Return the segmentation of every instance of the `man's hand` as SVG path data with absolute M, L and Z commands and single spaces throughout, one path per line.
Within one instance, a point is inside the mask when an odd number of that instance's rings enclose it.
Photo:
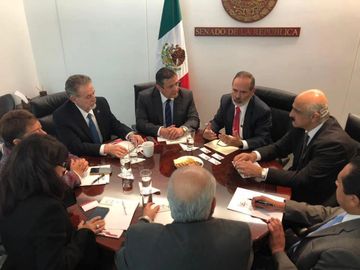
M 270 232 L 269 241 L 269 246 L 272 252 L 272 254 L 274 254 L 278 252 L 284 252 L 285 248 L 285 237 L 283 227 L 280 220 L 279 219 L 271 218 L 268 224 L 268 228 Z
M 128 150 L 123 147 L 119 145 L 113 144 L 105 144 L 104 151 L 105 154 L 109 154 L 114 156 L 118 158 L 122 158 L 123 157 L 127 154 L 128 154 Z
M 162 127 L 160 130 L 160 134 L 162 138 L 173 140 L 178 138 L 184 135 L 184 130 L 181 128 L 177 128 L 173 125 L 166 128 Z
M 83 158 L 75 158 L 70 160 L 70 170 L 74 172 L 80 176 L 84 176 L 82 175 L 87 171 L 88 167 L 88 162 Z
M 241 138 L 239 136 L 235 136 L 223 134 L 219 134 L 219 139 L 226 144 L 230 146 L 242 147 L 243 144 Z
M 285 208 L 285 203 L 283 202 L 277 201 L 272 199 L 265 196 L 257 196 L 252 198 L 252 205 L 254 209 L 259 208 L 261 208 L 270 211 L 279 211 L 284 212 Z
M 238 172 L 248 177 L 261 177 L 262 175 L 262 170 L 263 168 L 257 165 L 250 161 L 238 161 L 235 163 L 233 163 L 235 168 L 239 171 Z
M 235 164 L 240 161 L 248 161 L 255 162 L 257 158 L 256 154 L 253 152 L 249 153 L 241 153 L 235 156 L 233 160 L 233 164 L 234 162 Z
M 211 123 L 209 123 L 204 130 L 203 134 L 203 138 L 210 141 L 217 139 L 217 134 L 212 130 Z
M 129 139 L 135 146 L 135 147 L 143 143 L 144 142 L 143 138 L 139 135 L 133 133 L 133 135 L 132 133 L 129 137 Z
M 158 205 L 154 207 L 153 208 L 154 203 L 150 202 L 146 204 L 144 208 L 143 213 L 144 216 L 148 216 L 153 222 L 154 220 L 156 215 L 160 208 L 160 206 Z

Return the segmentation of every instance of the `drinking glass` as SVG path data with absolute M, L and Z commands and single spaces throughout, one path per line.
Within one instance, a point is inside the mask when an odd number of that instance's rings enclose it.
M 187 147 L 187 151 L 192 151 L 194 146 L 194 143 L 195 131 L 190 129 L 187 132 L 186 143 Z

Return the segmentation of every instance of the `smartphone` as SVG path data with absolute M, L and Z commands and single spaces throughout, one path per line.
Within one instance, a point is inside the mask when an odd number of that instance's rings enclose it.
M 95 168 L 91 168 L 90 171 L 90 175 L 103 174 L 110 174 L 111 172 L 111 168 L 107 167 L 97 167 Z
M 103 220 L 109 211 L 109 208 L 105 207 L 101 207 L 99 206 L 86 212 L 86 215 L 88 219 L 89 220 L 97 216 L 100 216 Z

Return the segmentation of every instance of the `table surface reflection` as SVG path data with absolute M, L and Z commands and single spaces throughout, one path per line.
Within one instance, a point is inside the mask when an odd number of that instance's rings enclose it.
M 153 157 L 147 159 L 143 162 L 131 165 L 134 176 L 133 190 L 129 193 L 124 193 L 122 189 L 122 180 L 118 175 L 120 171 L 120 166 L 119 159 L 107 157 L 98 158 L 90 157 L 86 157 L 90 165 L 111 164 L 112 172 L 110 183 L 106 185 L 83 187 L 76 189 L 77 200 L 80 205 L 88 201 L 93 200 L 99 201 L 105 196 L 136 200 L 141 202 L 141 198 L 138 184 L 140 177 L 139 173 L 142 168 L 152 169 L 152 180 L 153 186 L 161 190 L 161 195 L 153 195 L 153 200 L 155 203 L 159 200 L 166 198 L 168 181 L 169 177 L 176 168 L 173 163 L 173 160 L 181 156 L 190 155 L 197 156 L 202 152 L 198 149 L 190 152 L 182 150 L 179 145 L 167 145 L 162 143 L 155 145 L 155 149 Z M 288 198 L 290 197 L 291 189 L 262 183 L 258 183 L 249 179 L 242 179 L 241 177 L 233 167 L 231 162 L 234 156 L 240 152 L 240 150 L 228 155 L 222 160 L 220 165 L 214 165 L 207 161 L 204 161 L 204 168 L 208 169 L 215 177 L 217 181 L 216 194 L 216 207 L 213 216 L 228 219 L 248 221 L 248 216 L 237 212 L 228 210 L 227 207 L 237 187 L 270 193 Z M 119 249 L 124 240 L 124 235 L 118 239 L 114 239 L 97 235 L 97 242 L 106 248 L 115 251 Z M 266 224 L 249 223 L 254 243 L 258 242 L 267 235 L 268 230 Z M 69 210 L 76 216 L 84 217 L 82 211 L 77 205 Z M 131 222 L 136 223 L 138 219 L 142 214 L 142 208 L 138 207 Z M 276 167 L 281 169 L 281 166 L 275 162 L 262 162 L 261 165 L 265 167 Z M 199 132 L 196 136 L 195 146 L 203 146 L 204 142 Z M 140 153 L 138 157 L 143 157 Z

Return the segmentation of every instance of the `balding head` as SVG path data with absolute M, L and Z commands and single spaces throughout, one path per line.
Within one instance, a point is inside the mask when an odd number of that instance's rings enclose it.
M 168 189 L 168 198 L 173 219 L 177 222 L 190 222 L 208 219 L 211 215 L 215 205 L 213 201 L 215 196 L 216 182 L 213 176 L 206 170 L 197 166 L 189 166 L 175 170 L 170 179 Z
M 315 127 L 329 118 L 328 101 L 324 93 L 320 90 L 315 89 L 311 89 L 306 91 L 302 92 L 295 98 L 292 111 L 290 112 L 290 116 L 293 122 L 294 127 L 305 128 L 303 129 L 310 130 Z

